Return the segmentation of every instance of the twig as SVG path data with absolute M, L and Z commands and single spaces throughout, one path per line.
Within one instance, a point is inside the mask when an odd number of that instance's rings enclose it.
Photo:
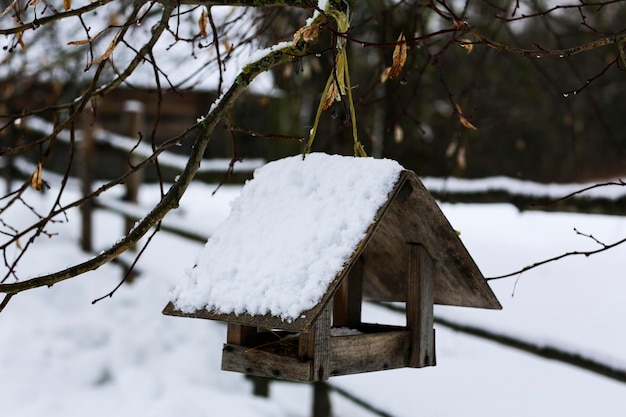
M 508 274 L 486 278 L 487 281 L 495 280 L 514 276 L 538 267 L 546 264 L 552 262 L 560 260 L 567 257 L 581 255 L 587 257 L 611 249 L 620 245 L 626 242 L 626 238 L 625 238 L 610 244 L 603 245 L 601 248 L 595 250 L 585 251 L 573 251 L 564 253 L 560 255 L 537 262 L 520 269 L 514 272 Z
M 105 295 L 96 299 L 92 301 L 92 305 L 106 298 L 111 298 L 124 283 L 129 280 L 131 276 L 138 261 L 145 251 L 156 234 L 160 229 L 160 221 L 154 230 L 140 250 L 135 257 L 132 263 L 128 268 L 122 279 L 120 281 L 115 288 Z
M 2 312 L 8 303 L 15 294 L 6 294 L 2 301 L 1 303 L 0 301 L 0 313 Z
M 581 189 L 573 192 L 557 199 L 542 203 L 531 203 L 530 206 L 533 207 L 540 207 L 552 205 L 563 201 L 571 198 L 575 196 L 591 190 L 597 188 L 613 185 L 626 186 L 626 182 L 620 179 L 616 181 L 611 181 L 602 183 L 598 183 Z

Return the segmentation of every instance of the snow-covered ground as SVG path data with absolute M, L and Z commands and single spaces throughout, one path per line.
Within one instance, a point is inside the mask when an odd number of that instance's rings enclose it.
M 161 311 L 184 272 L 193 262 L 202 245 L 162 232 L 156 237 L 138 264 L 143 275 L 133 284 L 123 286 L 113 297 L 92 305 L 91 301 L 109 292 L 120 279 L 120 269 L 112 264 L 79 278 L 15 296 L 0 315 L 0 400 L 3 417 L 130 416 L 310 416 L 311 387 L 305 384 L 273 383 L 269 400 L 252 397 L 250 384 L 242 375 L 220 371 L 221 347 L 226 335 L 223 323 L 162 316 Z M 418 370 L 406 369 L 332 378 L 330 382 L 394 416 L 559 416 L 624 416 L 625 385 L 574 367 L 543 359 L 437 327 L 437 367 Z M 570 258 L 491 284 L 504 307 L 501 312 L 437 306 L 436 315 L 478 325 L 531 340 L 562 346 L 623 367 L 626 362 L 626 334 L 622 328 L 626 314 L 626 282 L 622 271 L 626 246 L 587 258 Z M 508 205 L 442 205 L 443 210 L 486 276 L 500 275 L 561 252 L 599 247 L 591 239 L 575 234 L 573 227 L 608 243 L 626 236 L 626 220 L 620 217 L 536 212 L 520 213 Z M 22 264 L 22 277 L 32 276 L 86 258 L 77 247 L 79 214 L 71 211 L 68 224 L 54 225 L 60 235 L 52 239 L 43 238 Z M 194 183 L 174 216 L 209 234 L 228 211 L 228 201 L 238 194 L 238 187 L 224 187 L 213 197 L 214 187 Z M 123 222 L 114 215 L 98 211 L 96 230 L 98 249 L 119 239 Z M 333 392 L 332 399 L 336 416 L 368 416 L 373 415 Z M 400 315 L 370 305 L 364 312 L 369 319 L 388 323 L 403 319 Z M 158 195 L 157 188 L 144 187 L 141 199 L 146 208 Z M 40 196 L 29 190 L 31 201 L 41 207 L 51 202 L 52 194 Z M 3 221 L 19 222 L 18 213 L 5 213 Z

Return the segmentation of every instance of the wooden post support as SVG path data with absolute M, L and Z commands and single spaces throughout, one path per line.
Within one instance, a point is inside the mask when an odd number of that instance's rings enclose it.
M 253 395 L 264 398 L 269 398 L 269 387 L 271 379 L 268 378 L 255 376 L 251 375 L 247 375 L 246 378 L 252 382 L 253 388 Z
M 331 417 L 331 403 L 330 399 L 329 390 L 327 383 L 323 381 L 318 381 L 313 384 L 313 404 L 312 417 Z
M 80 156 L 78 169 L 81 182 L 81 188 L 82 196 L 85 197 L 92 192 L 94 175 L 96 168 L 96 159 L 95 144 L 92 129 L 93 119 L 90 110 L 85 110 L 80 117 L 82 136 L 79 147 L 79 152 Z M 89 252 L 93 252 L 93 215 L 94 205 L 92 199 L 89 199 L 80 205 L 81 221 L 81 239 L 80 243 L 82 251 Z
M 418 244 L 409 244 L 407 295 L 406 306 L 407 322 L 410 332 L 411 342 L 409 366 L 414 367 L 434 366 L 436 364 L 434 331 L 433 327 L 434 285 L 434 263 L 424 247 Z
M 334 297 L 333 303 L 333 327 L 340 327 L 357 328 L 361 321 L 362 291 L 363 293 L 363 262 L 361 258 L 358 258 L 340 287 L 338 289 Z
M 329 347 L 330 333 L 331 309 L 329 305 L 320 315 L 316 325 L 308 332 L 301 332 L 299 338 L 299 356 L 302 360 L 307 359 L 312 360 L 312 369 L 313 381 L 322 381 L 330 378 L 330 345 Z

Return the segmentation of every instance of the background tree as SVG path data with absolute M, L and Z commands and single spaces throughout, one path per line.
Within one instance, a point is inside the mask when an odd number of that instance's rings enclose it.
M 0 74 L 2 80 L 1 151 L 4 160 L 23 158 L 33 163 L 33 175 L 23 181 L 8 181 L 0 209 L 4 219 L 13 209 L 33 212 L 31 224 L 0 223 L 3 240 L 0 247 L 6 269 L 1 279 L 2 307 L 18 292 L 72 278 L 105 264 L 137 244 L 177 204 L 194 177 L 210 142 L 220 142 L 222 151 L 229 148 L 233 163 L 243 157 L 260 155 L 271 158 L 300 152 L 314 124 L 315 115 L 327 80 L 340 63 L 338 44 L 347 51 L 352 86 L 320 116 L 314 150 L 353 154 L 353 124 L 368 155 L 392 157 L 421 174 L 479 176 L 496 173 L 535 179 L 572 180 L 621 173 L 624 134 L 619 112 L 620 84 L 626 64 L 624 16 L 624 0 L 556 5 L 535 0 L 510 2 L 384 1 L 191 1 L 49 1 L 1 0 L 0 34 L 4 35 Z M 125 183 L 136 171 L 152 169 L 162 185 L 161 200 L 128 234 L 106 250 L 77 265 L 39 277 L 26 277 L 19 274 L 20 260 L 38 238 L 53 236 L 51 225 L 66 219 L 66 213 Z M 139 90 L 151 89 L 152 123 L 136 135 L 136 144 L 123 166 L 79 200 L 67 201 L 63 195 L 76 163 L 81 132 L 95 131 L 101 101 L 122 89 Z M 212 89 L 200 112 L 187 116 L 186 129 L 175 134 L 162 135 L 168 128 L 160 113 L 166 101 L 180 102 L 188 93 Z M 255 79 L 270 75 L 277 89 L 258 102 L 274 119 L 260 121 L 235 103 Z M 27 201 L 30 188 L 43 192 L 48 186 L 45 170 L 54 158 L 64 162 L 55 190 L 56 202 L 47 213 L 37 213 Z M 177 176 L 164 177 L 158 163 L 165 153 L 181 148 L 187 163 Z M 33 135 L 33 125 L 44 119 L 53 125 L 45 136 Z M 406 61 L 393 60 L 393 51 L 404 45 L 407 49 Z M 388 67 L 401 66 L 402 72 L 393 79 L 385 76 Z M 139 145 L 148 145 L 149 153 L 138 155 Z M 356 124 L 350 108 L 350 100 L 355 107 Z

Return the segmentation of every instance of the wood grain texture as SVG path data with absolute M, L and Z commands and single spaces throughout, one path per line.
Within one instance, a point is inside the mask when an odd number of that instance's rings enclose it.
M 362 255 L 364 266 L 364 295 L 370 299 L 384 301 L 406 301 L 406 278 L 407 253 L 404 245 L 408 243 L 418 243 L 424 246 L 435 263 L 434 302 L 440 304 L 495 309 L 501 309 L 500 305 L 481 273 L 455 231 L 449 223 L 430 194 L 412 171 L 404 171 L 396 187 L 396 191 L 390 204 Z
M 407 294 L 406 308 L 407 322 L 410 333 L 410 354 L 409 367 L 416 367 L 435 366 L 435 360 L 433 322 L 433 285 L 434 265 L 427 251 L 422 245 L 414 244 L 408 244 L 408 253 Z
M 408 366 L 409 356 L 409 340 L 410 336 L 407 330 L 392 331 L 332 337 L 330 341 L 331 347 L 330 376 L 344 375 L 399 368 Z
M 252 349 L 236 345 L 225 344 L 223 349 L 222 358 L 222 370 L 238 372 L 261 377 L 301 382 L 314 382 L 314 374 L 312 370 L 312 360 L 302 361 L 296 357 L 287 355 L 277 354 L 260 349 Z
M 347 277 L 339 287 L 335 295 L 333 303 L 333 327 L 341 327 L 356 328 L 361 322 L 361 315 L 363 291 L 362 289 L 363 283 L 363 262 L 358 258 L 349 272 Z

